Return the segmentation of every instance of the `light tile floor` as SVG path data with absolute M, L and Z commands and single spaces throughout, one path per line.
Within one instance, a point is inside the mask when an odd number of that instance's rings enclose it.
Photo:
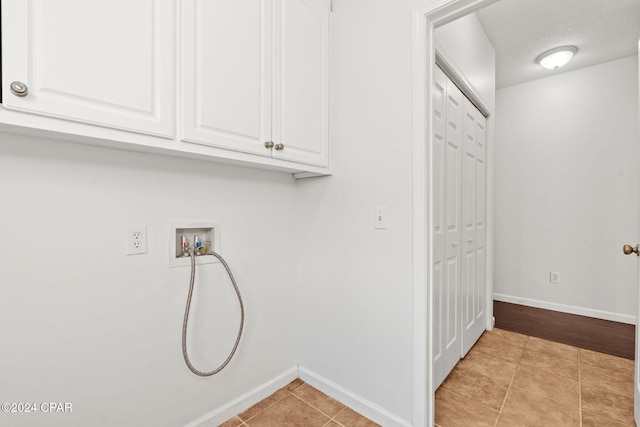
M 375 423 L 302 381 L 298 379 L 291 383 L 255 405 L 243 413 L 223 423 L 221 427 L 311 427 L 380 427 Z
M 635 426 L 633 415 L 633 383 L 634 361 L 498 329 L 484 334 L 464 359 L 458 364 L 436 392 L 435 411 L 435 422 L 438 427 L 496 426 L 500 427 L 539 426 L 613 427 L 622 426 Z

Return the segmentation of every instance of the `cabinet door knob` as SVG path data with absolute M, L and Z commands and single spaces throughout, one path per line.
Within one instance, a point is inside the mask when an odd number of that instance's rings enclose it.
M 264 143 L 265 148 L 270 149 L 272 149 L 274 146 L 274 142 L 270 141 L 268 141 Z
M 13 95 L 20 97 L 25 97 L 28 93 L 28 88 L 26 84 L 22 82 L 18 81 L 15 81 L 10 84 L 10 89 Z
M 282 151 L 284 148 L 284 144 L 280 143 L 279 143 L 275 145 L 275 150 L 280 151 Z

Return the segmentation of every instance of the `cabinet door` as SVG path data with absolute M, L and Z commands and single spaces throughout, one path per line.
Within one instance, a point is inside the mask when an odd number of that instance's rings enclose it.
M 273 141 L 284 146 L 283 150 L 274 150 L 274 157 L 307 164 L 322 166 L 328 166 L 329 118 L 329 54 L 330 0 L 274 0 L 275 20 L 275 59 L 273 129 Z
M 120 0 L 98 1 L 76 0 L 3 0 L 2 30 L 3 34 L 3 103 L 6 108 L 130 131 L 168 137 L 173 137 L 174 25 L 173 1 L 169 0 Z M 28 88 L 28 94 L 22 98 L 11 93 L 10 86 L 13 81 L 23 82 Z
M 272 7 L 271 0 L 183 0 L 181 24 L 182 44 L 182 105 L 183 141 L 198 143 L 245 152 L 270 156 L 272 152 L 263 145 L 271 139 L 271 121 Z

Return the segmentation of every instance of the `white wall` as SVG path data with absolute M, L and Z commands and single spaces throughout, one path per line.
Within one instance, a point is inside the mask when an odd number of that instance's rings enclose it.
M 405 420 L 412 420 L 412 186 L 411 0 L 388 0 L 372 2 L 365 0 L 334 0 L 333 29 L 332 99 L 333 177 L 299 181 L 297 195 L 298 241 L 302 242 L 299 269 L 301 327 L 300 340 L 301 367 L 329 379 L 343 388 Z M 388 229 L 374 231 L 374 210 L 375 206 L 386 206 Z
M 484 30 L 476 14 L 472 13 L 435 29 L 435 35 L 436 39 L 459 68 L 464 71 L 465 76 L 477 90 L 491 109 L 495 107 L 495 51 Z
M 72 402 L 72 414 L 0 414 L 0 424 L 16 426 L 54 425 L 77 426 L 183 426 L 297 365 L 297 295 L 295 279 L 294 203 L 295 185 L 290 175 L 195 161 L 98 148 L 0 133 L 0 194 L 3 200 L 0 227 L 0 322 L 2 334 L 0 402 Z M 202 379 L 188 371 L 181 354 L 181 327 L 188 286 L 188 268 L 168 268 L 169 220 L 215 218 L 222 222 L 222 252 L 233 269 L 244 297 L 247 312 L 244 336 L 235 359 L 218 376 Z M 148 255 L 124 256 L 125 232 L 127 224 L 148 225 Z M 214 313 L 222 309 L 221 303 L 196 297 L 195 310 L 199 311 L 190 327 L 200 335 L 200 344 L 211 348 L 220 343 L 206 343 L 202 313 L 207 307 Z M 227 283 L 213 283 L 211 270 L 202 268 L 197 287 L 231 286 Z M 213 369 L 213 363 L 192 344 L 193 359 L 203 369 Z M 234 338 L 237 319 L 224 326 Z M 225 298 L 224 306 L 236 303 Z
M 301 328 L 300 338 L 300 367 L 318 377 L 328 379 L 353 395 L 381 408 L 391 416 L 384 425 L 406 422 L 410 425 L 412 417 L 412 367 L 414 350 L 412 340 L 412 237 L 412 160 L 411 11 L 417 2 L 392 0 L 373 2 L 362 0 L 338 1 L 334 2 L 333 29 L 333 107 L 332 124 L 334 175 L 328 178 L 307 180 L 298 183 L 298 239 L 303 243 L 299 268 Z M 494 75 L 493 49 L 489 43 L 488 59 L 458 64 L 471 68 L 475 83 L 484 90 L 493 108 L 492 84 Z M 373 215 L 375 206 L 387 206 L 387 230 L 374 230 Z M 466 28 L 469 22 L 457 28 L 464 33 L 458 36 L 488 41 L 481 27 Z M 464 55 L 463 49 L 455 52 Z
M 622 244 L 634 243 L 637 235 L 638 141 L 637 137 L 638 93 L 637 56 L 627 58 L 503 89 L 497 92 L 497 113 L 495 161 L 495 293 L 498 299 L 515 302 L 525 299 L 546 303 L 551 308 L 609 319 L 633 322 L 636 301 L 635 260 L 622 254 Z M 560 272 L 561 285 L 549 284 L 550 271 Z

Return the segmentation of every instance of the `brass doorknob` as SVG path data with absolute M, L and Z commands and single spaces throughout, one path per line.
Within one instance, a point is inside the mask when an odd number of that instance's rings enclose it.
M 637 256 L 640 256 L 640 245 L 637 245 L 634 247 L 630 245 L 625 245 L 624 244 L 623 249 L 624 254 L 628 255 L 632 253 L 636 253 Z

